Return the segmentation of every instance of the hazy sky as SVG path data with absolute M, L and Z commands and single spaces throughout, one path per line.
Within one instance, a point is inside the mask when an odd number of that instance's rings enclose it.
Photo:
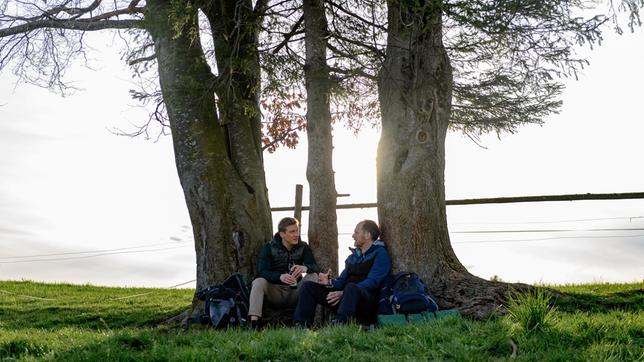
M 146 112 L 129 99 L 130 74 L 112 51 L 97 43 L 93 69 L 75 68 L 66 76 L 82 89 L 65 99 L 44 89 L 23 85 L 15 86 L 15 79 L 7 73 L 0 75 L 0 279 L 27 279 L 110 285 L 170 286 L 194 279 L 194 254 L 190 224 L 175 168 L 170 137 L 162 137 L 158 142 L 117 136 L 109 131 L 115 128 L 130 130 L 145 120 Z M 644 35 L 640 28 L 638 34 L 607 35 L 604 44 L 589 54 L 591 64 L 578 81 L 567 82 L 562 113 L 548 117 L 546 125 L 525 127 L 513 135 L 488 135 L 481 139 L 482 148 L 460 134 L 447 135 L 446 191 L 447 199 L 573 193 L 633 192 L 644 191 L 644 171 L 640 160 L 644 153 L 641 87 L 644 83 Z M 495 274 L 508 281 L 560 283 L 590 281 L 631 281 L 644 279 L 644 230 L 598 231 L 594 229 L 644 229 L 644 200 L 627 200 L 467 206 L 447 207 L 452 241 L 459 258 L 474 273 L 487 279 Z M 339 193 L 350 193 L 352 197 L 340 199 L 341 203 L 375 202 L 375 152 L 378 136 L 377 130 L 364 130 L 358 137 L 338 127 L 334 137 L 336 182 Z M 295 183 L 303 183 L 307 194 L 305 141 L 297 151 L 283 150 L 265 156 L 271 206 L 292 205 Z M 360 219 L 377 217 L 374 209 L 339 212 L 341 256 L 345 255 L 352 228 Z M 274 224 L 285 214 L 273 214 Z M 503 231 L 494 233 L 468 233 L 472 231 Z M 548 229 L 557 232 L 526 231 Z

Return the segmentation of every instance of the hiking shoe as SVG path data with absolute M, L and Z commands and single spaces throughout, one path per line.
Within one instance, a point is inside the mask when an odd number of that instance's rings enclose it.
M 247 325 L 249 330 L 253 330 L 255 331 L 259 330 L 259 320 L 249 320 Z
M 340 326 L 347 325 L 348 323 L 348 321 L 343 319 L 333 319 L 330 321 L 330 325 L 333 326 Z
M 308 329 L 308 326 L 306 321 L 296 321 L 293 323 L 293 327 L 297 329 L 302 329 L 304 330 Z

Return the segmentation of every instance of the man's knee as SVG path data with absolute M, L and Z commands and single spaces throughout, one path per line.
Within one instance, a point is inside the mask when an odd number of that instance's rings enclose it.
M 313 281 L 303 281 L 300 287 L 300 293 L 304 292 L 306 291 L 307 293 L 311 291 L 317 283 Z
M 251 292 L 254 290 L 265 292 L 269 284 L 267 280 L 264 278 L 257 278 L 253 280 L 251 288 Z
M 346 284 L 344 289 L 343 294 L 351 294 L 356 295 L 360 293 L 360 287 L 356 284 L 351 282 Z
M 317 283 L 319 279 L 317 273 L 307 273 L 305 277 L 303 278 L 303 282 L 310 281 L 315 282 Z
M 254 316 L 261 317 L 265 297 L 267 293 L 269 282 L 264 278 L 256 278 L 252 283 L 249 304 L 249 310 L 248 315 Z

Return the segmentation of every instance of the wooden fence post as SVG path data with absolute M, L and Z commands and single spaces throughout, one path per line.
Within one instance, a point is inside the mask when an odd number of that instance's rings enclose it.
M 294 218 L 296 218 L 300 223 L 300 227 L 301 229 L 302 222 L 301 218 L 302 212 L 302 205 L 303 189 L 303 185 L 299 184 L 296 184 L 295 200 L 294 211 Z

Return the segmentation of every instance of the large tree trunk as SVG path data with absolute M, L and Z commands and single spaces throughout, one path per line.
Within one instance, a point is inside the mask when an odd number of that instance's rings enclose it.
M 215 49 L 215 58 L 219 74 L 214 86 L 216 92 L 220 123 L 224 126 L 228 149 L 228 159 L 243 188 L 242 192 L 232 194 L 235 217 L 235 225 L 243 225 L 242 230 L 250 230 L 253 234 L 245 235 L 241 243 L 248 242 L 244 256 L 242 273 L 250 280 L 255 274 L 261 246 L 272 237 L 272 220 L 266 183 L 261 142 L 261 113 L 260 109 L 261 73 L 258 43 L 261 19 L 261 14 L 254 14 L 251 0 L 225 1 L 211 1 L 202 9 L 207 16 L 212 32 Z
M 335 187 L 334 173 L 332 163 L 332 156 L 333 152 L 330 107 L 329 101 L 330 93 L 329 69 L 327 65 L 326 52 L 327 26 L 323 0 L 304 0 L 303 7 L 305 34 L 306 59 L 304 68 L 307 93 L 307 125 L 308 157 L 306 173 L 310 189 L 310 205 L 308 231 L 308 240 L 315 254 L 316 259 L 323 271 L 329 268 L 336 270 L 338 263 L 338 236 L 336 206 L 337 194 Z
M 388 4 L 388 39 L 385 62 L 379 76 L 379 94 L 382 116 L 382 133 L 378 148 L 378 212 L 383 234 L 392 255 L 395 270 L 415 271 L 426 281 L 444 308 L 458 307 L 464 314 L 480 318 L 503 309 L 502 305 L 507 291 L 507 284 L 486 281 L 470 274 L 457 258 L 451 246 L 446 220 L 444 176 L 445 160 L 445 140 L 450 118 L 452 91 L 452 72 L 449 59 L 442 41 L 442 21 L 439 1 L 413 2 L 390 0 Z
M 215 79 L 206 61 L 198 37 L 197 12 L 195 8 L 182 7 L 180 12 L 170 12 L 170 7 L 179 5 L 169 0 L 149 0 L 146 20 L 154 41 L 158 63 L 160 84 L 170 121 L 177 168 L 192 223 L 195 241 L 197 290 L 221 281 L 233 271 L 239 271 L 247 277 L 254 275 L 257 257 L 262 244 L 270 238 L 272 224 L 265 183 L 263 165 L 259 144 L 258 115 L 227 110 L 222 123 L 215 108 L 214 89 Z M 230 89 L 243 105 L 250 97 L 246 97 L 246 85 L 231 84 Z M 182 29 L 177 31 L 177 23 Z M 182 19 L 176 19 L 178 13 Z

